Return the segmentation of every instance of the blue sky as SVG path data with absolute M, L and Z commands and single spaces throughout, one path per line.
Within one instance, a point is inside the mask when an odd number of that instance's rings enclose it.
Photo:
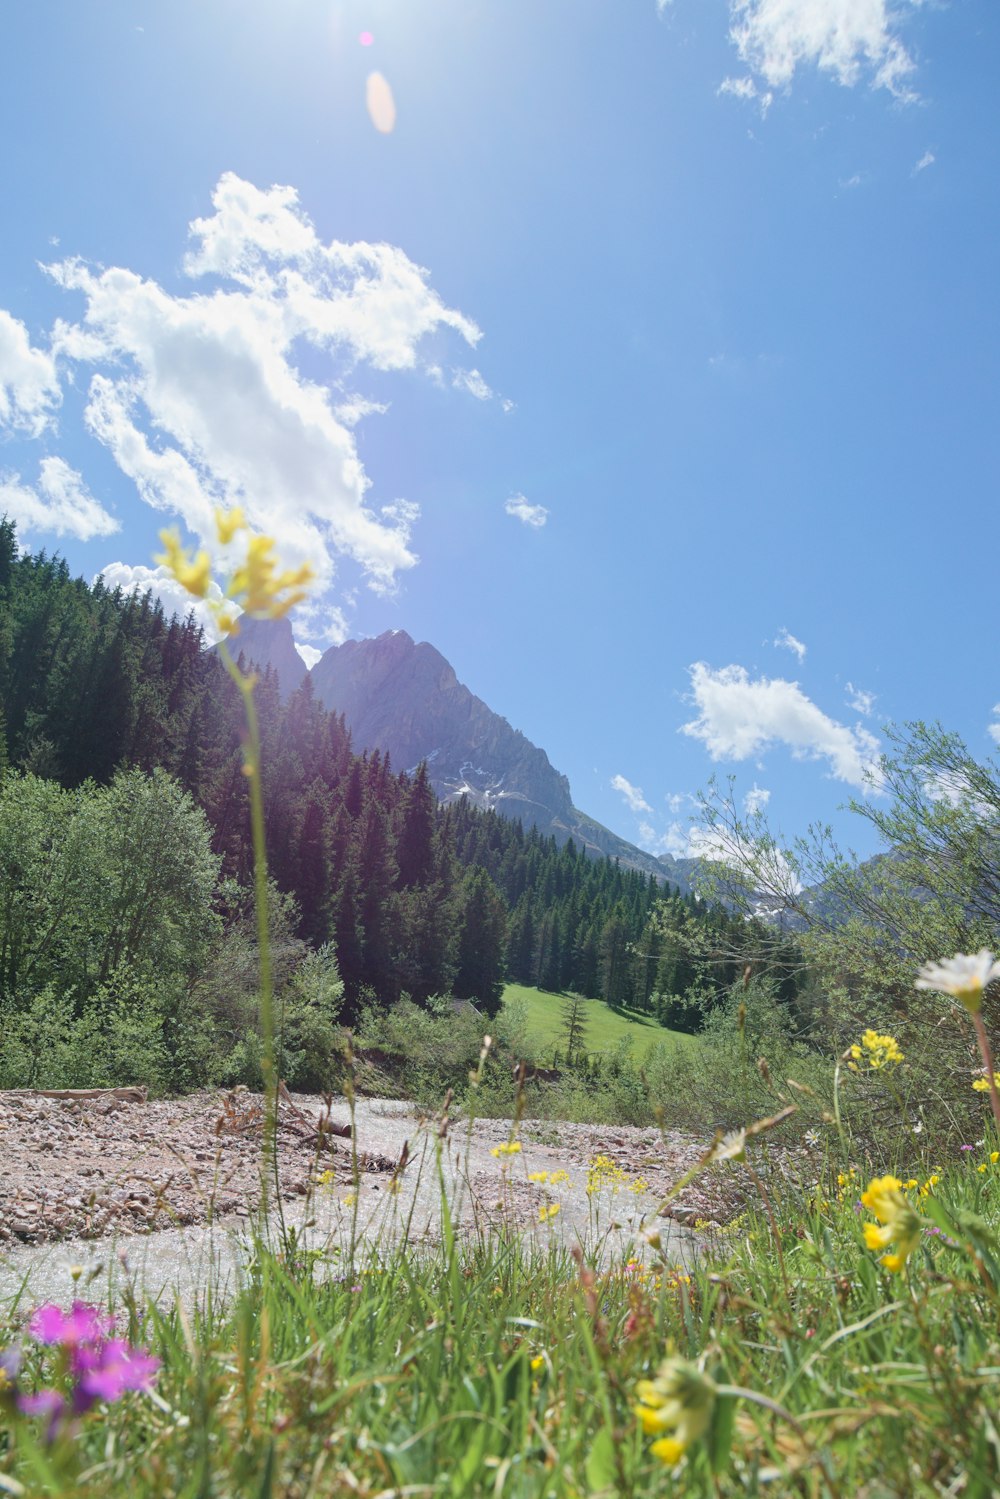
M 4 12 L 0 248 L 0 507 L 17 516 L 25 543 L 62 551 L 74 569 L 134 587 L 149 581 L 161 525 L 209 543 L 212 504 L 242 500 L 253 524 L 278 536 L 288 561 L 313 560 L 322 585 L 296 632 L 306 647 L 399 627 L 438 646 L 473 690 L 547 751 L 583 809 L 651 850 L 687 848 L 692 795 L 713 772 L 728 775 L 790 835 L 828 818 L 864 853 L 865 828 L 836 810 L 858 788 L 888 720 L 939 719 L 984 756 L 1000 741 L 996 631 L 989 603 L 998 451 L 998 7 L 988 0 L 404 0 L 101 0 L 42 0 Z

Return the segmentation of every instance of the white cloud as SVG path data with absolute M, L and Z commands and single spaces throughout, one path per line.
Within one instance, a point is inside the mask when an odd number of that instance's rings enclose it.
M 454 372 L 452 384 L 456 388 L 464 390 L 479 400 L 484 401 L 490 400 L 494 393 L 483 377 L 477 369 L 468 370 L 459 369 Z
M 611 787 L 623 796 L 630 810 L 635 813 L 652 813 L 652 808 L 645 798 L 641 789 L 633 785 L 621 774 L 616 774 L 611 779 Z
M 754 784 L 744 797 L 744 810 L 751 816 L 767 807 L 771 797 L 771 791 L 765 788 L 761 788 Z
M 772 89 L 789 86 L 799 66 L 814 66 L 845 86 L 853 86 L 864 73 L 875 87 L 884 87 L 901 100 L 911 101 L 915 96 L 907 81 L 916 67 L 899 34 L 899 24 L 906 12 L 920 0 L 904 0 L 904 6 L 892 6 L 888 0 L 730 0 L 731 36 L 742 62 Z
M 782 627 L 772 643 L 775 647 L 787 649 L 795 654 L 800 664 L 804 659 L 808 650 L 805 644 L 791 634 L 786 628 Z
M 51 355 L 32 346 L 25 325 L 0 308 L 0 428 L 6 426 L 37 437 L 46 428 L 61 397 L 54 359 Z
M 1000 702 L 994 706 L 992 711 L 996 720 L 992 723 L 988 725 L 987 731 L 994 742 L 1000 745 Z
M 742 77 L 726 77 L 716 90 L 719 96 L 730 96 L 747 101 L 758 100 L 762 117 L 766 117 L 774 99 L 773 90 L 759 90 L 753 79 L 747 75 Z
M 546 524 L 549 514 L 547 507 L 531 503 L 520 493 L 509 498 L 505 503 L 505 510 L 507 514 L 518 519 L 523 523 L 533 528 L 541 528 Z
M 339 387 L 363 363 L 382 371 L 415 369 L 422 338 L 449 329 L 474 346 L 481 335 L 475 324 L 444 304 L 428 284 L 428 274 L 393 245 L 321 241 L 291 187 L 258 188 L 228 172 L 213 193 L 214 213 L 190 225 L 192 247 L 183 264 L 187 276 L 218 278 L 219 285 L 179 296 L 125 268 L 95 269 L 78 260 L 65 260 L 46 268 L 59 286 L 86 299 L 81 322 L 57 324 L 53 337 L 55 354 L 98 367 L 91 379 L 85 420 L 148 504 L 180 519 L 201 544 L 216 552 L 212 512 L 215 505 L 241 503 L 253 528 L 277 536 L 288 565 L 308 560 L 318 572 L 318 594 L 331 583 L 339 555 L 355 561 L 376 591 L 391 591 L 399 575 L 418 561 L 409 543 L 416 509 L 399 500 L 376 513 L 367 502 L 369 485 L 352 430 L 364 416 L 384 408 Z M 328 360 L 305 374 L 298 360 L 305 344 Z
M 35 486 L 23 484 L 18 473 L 0 477 L 0 514 L 6 512 L 23 533 L 50 533 L 59 536 L 72 536 L 82 541 L 112 534 L 120 529 L 118 521 L 104 509 L 88 490 L 80 474 L 59 457 L 48 457 L 41 461 L 39 478 Z
M 875 693 L 855 687 L 849 680 L 846 685 L 847 696 L 846 703 L 852 710 L 866 716 L 871 715 L 876 699 Z
M 935 154 L 928 149 L 916 164 L 913 170 L 913 175 L 917 175 L 935 163 L 936 159 Z
M 210 644 L 216 643 L 220 636 L 209 607 L 211 602 L 222 602 L 222 592 L 216 583 L 210 585 L 209 598 L 205 600 L 194 599 L 165 568 L 113 562 L 104 567 L 99 574 L 108 590 L 120 589 L 125 594 L 144 594 L 148 591 L 161 602 L 167 617 L 175 615 L 184 618 L 193 611 L 197 622 L 201 625 Z
M 740 761 L 757 756 L 774 744 L 786 744 L 796 758 L 827 759 L 834 777 L 857 787 L 867 786 L 866 773 L 877 776 L 878 740 L 860 725 L 852 729 L 830 718 L 802 692 L 797 683 L 778 678 L 751 679 L 744 667 L 732 665 L 715 670 L 702 662 L 691 667 L 691 685 L 698 716 L 682 727 L 682 732 L 704 743 L 712 759 Z
M 323 652 L 317 648 L 308 644 L 304 643 L 295 642 L 295 648 L 297 652 L 307 669 L 311 670 L 322 657 Z

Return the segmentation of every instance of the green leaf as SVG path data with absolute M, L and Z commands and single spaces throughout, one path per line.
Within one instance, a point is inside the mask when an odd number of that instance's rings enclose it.
M 942 1232 L 953 1239 L 959 1240 L 963 1237 L 956 1224 L 940 1201 L 931 1195 L 923 1202 L 923 1207 L 926 1214 Z
M 718 1474 L 723 1473 L 728 1467 L 736 1407 L 735 1399 L 728 1396 L 719 1396 L 715 1402 L 712 1418 L 707 1437 L 708 1456 L 713 1473 Z
M 585 1470 L 587 1483 L 591 1493 L 598 1493 L 608 1490 L 614 1490 L 617 1482 L 614 1442 L 611 1429 L 604 1425 L 598 1433 L 592 1445 L 586 1461 Z

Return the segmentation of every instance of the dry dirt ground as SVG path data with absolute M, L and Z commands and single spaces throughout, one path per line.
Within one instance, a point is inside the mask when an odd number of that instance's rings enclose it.
M 518 1130 L 519 1152 L 493 1154 L 512 1137 L 510 1121 L 450 1119 L 439 1156 L 440 1120 L 419 1117 L 410 1103 L 386 1100 L 359 1100 L 353 1118 L 346 1100 L 293 1096 L 279 1109 L 278 1170 L 285 1219 L 309 1245 L 338 1256 L 360 1242 L 376 1253 L 403 1237 L 416 1242 L 438 1239 L 442 1188 L 458 1225 L 467 1230 L 501 1224 L 540 1241 L 626 1249 L 655 1225 L 680 1262 L 691 1257 L 707 1224 L 725 1222 L 741 1209 L 746 1179 L 726 1162 L 703 1174 L 660 1212 L 665 1195 L 706 1148 L 704 1139 L 651 1129 L 524 1121 Z M 152 1294 L 181 1285 L 197 1289 L 209 1260 L 228 1274 L 239 1274 L 239 1242 L 258 1204 L 262 1130 L 261 1100 L 244 1092 L 195 1095 L 176 1101 L 64 1100 L 0 1092 L 0 1302 L 30 1283 L 33 1294 L 58 1294 L 56 1266 L 64 1279 L 70 1264 L 93 1266 L 126 1257 Z M 609 1162 L 595 1187 L 591 1164 L 600 1156 Z M 323 1119 L 343 1135 L 320 1128 Z

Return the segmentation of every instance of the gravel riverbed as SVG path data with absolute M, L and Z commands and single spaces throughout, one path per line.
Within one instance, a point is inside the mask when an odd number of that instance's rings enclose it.
M 72 1293 L 71 1266 L 117 1281 L 128 1274 L 148 1296 L 194 1296 L 209 1283 L 231 1286 L 245 1262 L 247 1232 L 258 1206 L 263 1112 L 259 1098 L 242 1091 L 145 1102 L 111 1098 L 69 1100 L 0 1092 L 0 1303 Z M 441 1150 L 442 1176 L 454 1218 L 463 1232 L 501 1224 L 542 1242 L 599 1244 L 606 1253 L 623 1251 L 654 1223 L 678 1264 L 690 1260 L 706 1223 L 724 1222 L 740 1208 L 739 1181 L 724 1167 L 702 1176 L 657 1216 L 657 1209 L 669 1189 L 702 1154 L 706 1142 L 689 1135 L 638 1128 L 524 1121 L 518 1130 L 519 1152 L 492 1154 L 512 1136 L 509 1120 L 450 1120 Z M 437 1166 L 440 1120 L 420 1117 L 409 1102 L 359 1100 L 352 1117 L 347 1100 L 294 1095 L 279 1109 L 278 1170 L 284 1218 L 308 1247 L 325 1249 L 331 1274 L 354 1243 L 375 1254 L 404 1236 L 415 1242 L 435 1242 L 439 1236 L 441 1187 Z M 611 1163 L 588 1194 L 588 1174 L 597 1156 Z M 348 1137 L 321 1128 L 323 1119 Z M 405 1147 L 409 1164 L 396 1171 Z

